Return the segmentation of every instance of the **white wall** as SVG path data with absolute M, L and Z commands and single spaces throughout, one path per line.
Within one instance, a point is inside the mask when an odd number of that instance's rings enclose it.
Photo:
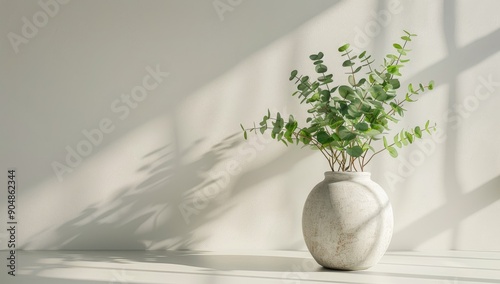
M 302 109 L 290 94 L 295 87 L 286 79 L 293 68 L 312 73 L 308 55 L 322 50 L 337 76 L 343 73 L 336 48 L 347 41 L 379 57 L 387 53 L 404 29 L 420 34 L 412 45 L 411 63 L 404 71 L 406 83 L 435 79 L 438 88 L 410 107 L 404 121 L 395 128 L 420 124 L 428 118 L 438 123 L 440 133 L 403 150 L 398 159 L 381 156 L 372 163 L 370 170 L 390 196 L 395 212 L 395 232 L 391 249 L 445 249 L 500 250 L 500 229 L 497 218 L 500 214 L 500 138 L 496 125 L 500 117 L 500 81 L 498 43 L 500 39 L 499 1 L 493 1 L 246 1 L 219 0 L 219 13 L 211 1 L 77 1 L 49 6 L 50 17 L 36 1 L 4 1 L 0 2 L 0 92 L 2 99 L 0 118 L 2 125 L 1 170 L 16 166 L 18 175 L 18 244 L 25 249 L 304 249 L 300 222 L 302 206 L 310 189 L 321 180 L 327 164 L 319 153 L 269 142 L 268 137 L 242 142 L 238 123 L 250 124 L 260 119 L 267 108 L 294 114 Z M 73 149 L 90 145 L 82 131 L 95 129 L 103 122 L 107 131 L 87 155 L 59 179 L 53 169 L 54 162 L 67 165 L 68 146 Z M 149 88 L 142 101 L 128 108 L 120 95 L 139 91 L 143 85 Z M 1 190 L 0 221 L 6 223 L 6 191 Z M 35 31 L 24 27 L 23 17 L 33 24 L 33 16 L 40 27 Z M 148 68 L 161 70 L 157 84 L 150 78 Z M 5 248 L 7 233 L 0 233 L 1 248 Z M 0 183 L 6 185 L 6 172 L 0 175 Z M 495 82 L 486 86 L 485 79 Z

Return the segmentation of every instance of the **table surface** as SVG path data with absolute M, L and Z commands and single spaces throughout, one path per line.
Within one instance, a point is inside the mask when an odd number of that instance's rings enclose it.
M 191 251 L 16 251 L 16 277 L 7 274 L 8 269 L 3 264 L 0 279 L 0 283 L 59 284 L 124 283 L 180 283 L 184 284 L 195 283 L 209 284 L 282 283 L 381 283 L 386 284 L 395 283 L 399 284 L 426 283 L 500 283 L 500 252 L 461 251 L 403 252 L 388 252 L 377 265 L 367 270 L 349 272 L 328 270 L 320 267 L 311 257 L 307 251 L 249 251 L 213 252 Z M 8 251 L 0 251 L 2 263 L 6 263 Z

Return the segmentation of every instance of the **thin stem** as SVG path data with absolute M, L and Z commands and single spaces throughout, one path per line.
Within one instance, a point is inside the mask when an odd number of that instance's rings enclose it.
M 350 66 L 351 72 L 352 77 L 353 75 L 353 86 L 356 90 L 356 82 L 354 72 L 353 65 Z M 349 60 L 350 62 L 351 60 L 351 58 L 348 52 L 346 52 L 347 56 Z
M 373 153 L 365 164 L 364 162 L 364 166 L 366 166 L 371 160 L 374 156 L 380 153 L 385 150 L 387 150 L 387 148 L 395 145 L 396 144 L 395 142 L 391 144 L 386 147 L 383 148 L 378 151 L 377 150 L 374 154 Z M 434 125 L 433 127 L 430 127 L 428 128 L 434 130 L 436 128 Z M 414 136 L 415 136 L 415 134 L 411 134 Z
M 398 65 L 402 56 L 402 53 L 399 53 L 398 60 L 397 58 L 395 66 L 396 65 Z M 402 48 L 404 50 L 405 47 L 408 42 L 408 40 L 405 40 L 405 41 Z M 391 77 L 390 78 L 392 79 L 394 75 L 395 74 L 391 74 Z
M 414 95 L 418 95 L 421 91 L 420 89 L 415 92 L 417 93 L 409 93 L 408 96 L 410 97 Z M 395 113 L 395 111 L 396 110 L 392 109 L 387 112 L 387 115 L 390 115 Z M 397 102 L 397 106 L 399 106 L 403 105 L 406 100 L 403 100 L 398 103 Z M 428 89 L 429 86 L 425 86 L 423 87 Z

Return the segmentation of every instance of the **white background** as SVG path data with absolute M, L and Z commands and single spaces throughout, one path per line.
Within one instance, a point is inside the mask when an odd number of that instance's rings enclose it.
M 223 249 L 305 249 L 301 229 L 302 206 L 308 193 L 329 168 L 320 153 L 270 142 L 269 136 L 243 141 L 238 123 L 249 126 L 259 121 L 268 108 L 285 113 L 300 113 L 305 111 L 291 95 L 295 86 L 287 80 L 292 69 L 315 75 L 308 55 L 322 51 L 338 83 L 345 82 L 338 47 L 348 41 L 359 50 L 367 50 L 379 59 L 391 50 L 405 29 L 420 35 L 411 44 L 411 63 L 403 69 L 404 83 L 436 81 L 437 88 L 408 107 L 407 115 L 394 129 L 422 124 L 428 119 L 438 123 L 439 132 L 406 148 L 396 160 L 382 154 L 370 164 L 371 177 L 386 189 L 394 208 L 395 232 L 390 249 L 435 249 L 500 250 L 500 160 L 498 124 L 500 117 L 500 71 L 498 1 L 228 1 L 72 1 L 65 4 L 44 0 L 51 15 L 36 1 L 4 1 L 0 2 L 0 116 L 2 135 L 0 152 L 1 186 L 0 222 L 6 223 L 6 169 L 17 167 L 18 185 L 18 245 L 24 249 L 182 249 L 218 250 Z M 68 148 L 76 149 L 88 141 L 82 131 L 98 128 L 103 119 L 111 122 L 112 130 L 75 166 L 62 173 L 60 182 L 53 167 L 56 162 L 67 166 Z M 121 96 L 142 85 L 148 67 L 170 73 L 125 115 Z M 8 234 L 1 229 L 1 248 L 5 249 Z M 39 26 L 28 30 L 26 21 Z

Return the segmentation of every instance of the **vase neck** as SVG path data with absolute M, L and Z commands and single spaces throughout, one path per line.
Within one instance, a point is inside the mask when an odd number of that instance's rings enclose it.
M 370 180 L 371 176 L 371 172 L 336 172 L 328 171 L 330 172 L 325 172 L 325 181 L 340 181 L 359 180 Z

